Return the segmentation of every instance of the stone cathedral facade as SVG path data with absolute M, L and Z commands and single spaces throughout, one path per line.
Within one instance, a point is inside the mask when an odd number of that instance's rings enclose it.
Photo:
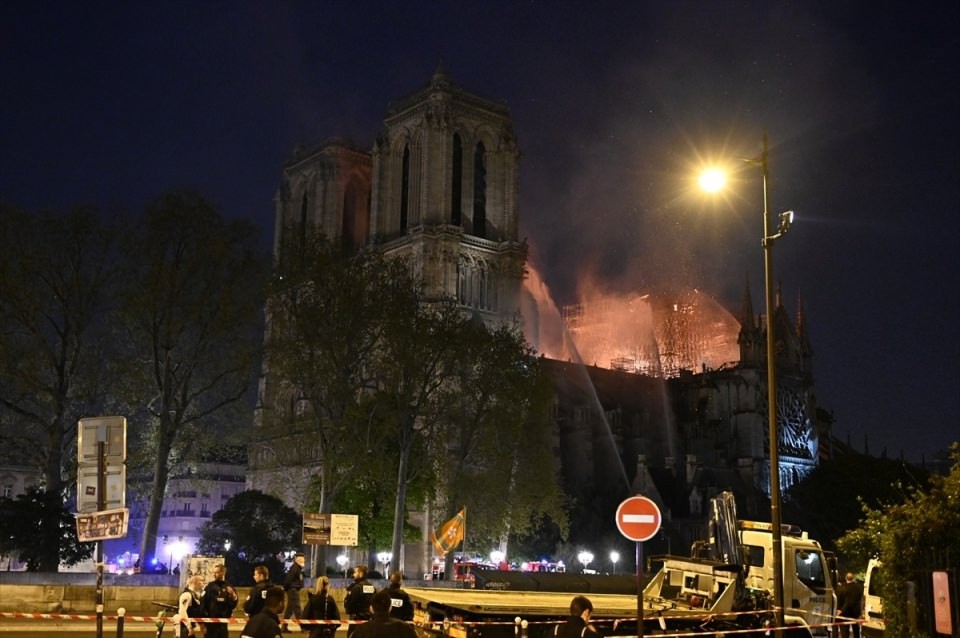
M 368 247 L 408 260 L 428 300 L 456 300 L 466 312 L 492 326 L 518 319 L 527 248 L 518 238 L 518 152 L 509 111 L 504 105 L 474 96 L 451 83 L 440 68 L 423 89 L 389 106 L 382 131 L 370 149 L 356 149 L 340 140 L 329 140 L 313 148 L 297 148 L 283 170 L 282 182 L 275 199 L 274 252 L 306 238 L 309 228 L 319 229 L 327 237 L 353 248 Z M 310 432 L 273 431 L 266 424 L 265 411 L 286 409 L 281 381 L 271 378 L 268 367 L 262 374 L 256 411 L 257 435 L 249 445 L 249 487 L 280 495 L 291 507 L 302 508 L 305 489 L 319 456 Z M 405 565 L 414 573 L 419 570 L 408 551 Z
M 749 292 L 745 291 L 738 338 L 740 362 L 713 369 L 686 371 L 669 380 L 592 366 L 545 360 L 555 385 L 555 445 L 566 493 L 588 507 L 577 508 L 585 520 L 573 528 L 588 538 L 608 537 L 617 505 L 627 494 L 644 493 L 658 501 L 668 517 L 667 531 L 679 545 L 695 539 L 707 499 L 723 489 L 732 489 L 746 500 L 746 514 L 762 518 L 769 473 L 766 415 L 765 335 L 769 323 L 776 332 L 782 485 L 785 490 L 813 468 L 822 452 L 818 443 L 829 430 L 829 419 L 817 409 L 811 366 L 812 354 L 801 313 L 794 322 L 785 312 L 778 292 L 774 321 L 754 315 Z M 309 148 L 298 148 L 285 166 L 275 201 L 274 252 L 314 228 L 352 248 L 373 247 L 386 255 L 407 257 L 428 299 L 456 300 L 465 311 L 490 325 L 514 321 L 520 313 L 527 245 L 518 240 L 518 149 L 507 107 L 473 95 L 452 84 L 441 69 L 417 92 L 388 106 L 381 133 L 369 149 L 355 148 L 337 139 Z M 296 408 L 282 400 L 282 383 L 263 370 L 256 413 L 257 432 L 248 449 L 248 487 L 279 495 L 291 506 L 302 510 L 305 489 L 320 459 L 311 432 L 269 428 L 265 412 Z M 404 568 L 411 574 L 430 570 L 427 542 L 405 548 Z M 429 513 L 416 513 L 409 522 L 429 529 Z

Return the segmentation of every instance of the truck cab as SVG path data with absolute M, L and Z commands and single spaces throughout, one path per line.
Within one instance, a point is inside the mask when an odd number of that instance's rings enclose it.
M 813 540 L 794 526 L 783 526 L 782 531 L 782 553 L 784 603 L 788 613 L 802 616 L 815 635 L 828 633 L 828 626 L 835 614 L 837 602 L 835 589 L 826 556 L 819 543 Z M 748 565 L 746 583 L 749 588 L 773 591 L 772 527 L 770 523 L 743 521 L 739 524 L 741 544 L 744 548 L 746 561 Z

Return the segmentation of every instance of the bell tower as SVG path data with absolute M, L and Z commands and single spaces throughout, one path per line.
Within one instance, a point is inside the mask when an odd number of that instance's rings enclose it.
M 371 239 L 388 255 L 408 258 L 429 300 L 454 300 L 487 323 L 494 324 L 511 320 L 517 316 L 527 248 L 517 239 L 518 153 L 510 113 L 504 105 L 471 95 L 450 82 L 440 67 L 425 88 L 391 105 L 372 153 Z

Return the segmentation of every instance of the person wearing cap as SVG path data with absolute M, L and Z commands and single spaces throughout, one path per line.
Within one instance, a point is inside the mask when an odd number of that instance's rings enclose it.
M 283 584 L 283 588 L 286 593 L 286 609 L 284 613 L 284 621 L 288 620 L 292 618 L 298 620 L 302 617 L 301 596 L 301 591 L 304 586 L 304 578 L 303 567 L 305 563 L 305 557 L 303 553 L 297 552 L 294 558 L 294 561 L 286 575 Z M 284 631 L 289 631 L 289 626 L 284 622 Z

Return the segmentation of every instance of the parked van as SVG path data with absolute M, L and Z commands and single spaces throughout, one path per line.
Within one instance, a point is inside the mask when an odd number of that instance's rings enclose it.
M 880 594 L 883 580 L 882 562 L 878 559 L 869 559 L 867 568 L 864 587 L 865 618 L 864 629 L 883 632 L 885 628 L 883 613 L 883 602 Z

